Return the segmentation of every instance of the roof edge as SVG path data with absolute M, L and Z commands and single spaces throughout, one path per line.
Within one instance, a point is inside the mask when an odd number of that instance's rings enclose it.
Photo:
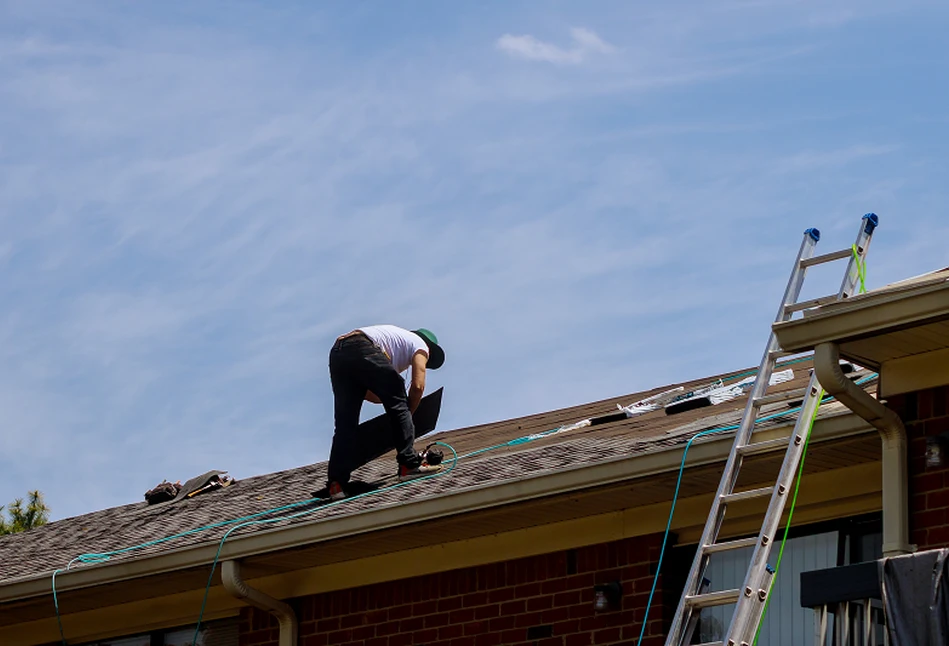
M 343 516 L 329 522 L 319 521 L 262 531 L 229 539 L 221 549 L 219 560 L 244 558 L 396 527 L 416 522 L 457 515 L 650 476 L 679 469 L 683 445 L 676 445 L 648 453 L 605 461 L 600 464 L 548 471 L 533 477 L 500 485 L 485 485 L 406 504 L 400 503 Z M 57 593 L 130 580 L 195 567 L 206 566 L 213 562 L 218 550 L 218 541 L 171 550 L 146 558 L 89 565 L 57 574 Z M 876 431 L 862 419 L 849 411 L 817 420 L 813 427 L 811 443 L 824 442 Z M 51 571 L 42 575 L 14 579 L 0 586 L 0 604 L 51 594 Z M 690 449 L 688 467 L 697 467 L 726 460 L 733 442 L 732 432 L 698 441 Z M 772 434 L 794 426 L 788 424 L 768 429 Z
M 799 319 L 774 323 L 772 327 L 782 349 L 791 352 L 805 352 L 824 342 L 838 343 L 861 338 L 871 337 L 887 331 L 949 316 L 949 281 L 943 280 L 935 284 L 927 284 L 897 291 L 861 295 L 861 297 L 839 302 L 820 308 L 812 314 Z

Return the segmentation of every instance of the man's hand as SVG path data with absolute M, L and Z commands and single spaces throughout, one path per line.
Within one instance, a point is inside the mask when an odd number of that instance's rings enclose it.
M 415 412 L 421 400 L 425 387 L 425 376 L 428 356 L 420 351 L 413 356 L 411 370 L 411 381 L 408 393 L 408 403 L 411 414 Z

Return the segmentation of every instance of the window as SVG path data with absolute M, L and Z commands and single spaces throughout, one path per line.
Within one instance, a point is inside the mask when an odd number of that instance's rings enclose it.
M 203 623 L 196 645 L 191 642 L 194 637 L 195 626 L 176 628 L 88 643 L 85 646 L 238 646 L 239 625 L 237 617 L 228 619 Z
M 766 615 L 761 625 L 758 646 L 814 646 L 814 611 L 800 606 L 800 572 L 876 560 L 882 556 L 882 516 L 877 513 L 791 529 Z M 716 554 L 712 557 L 706 576 L 711 582 L 708 592 L 742 587 L 752 548 Z M 664 602 L 667 608 L 675 608 L 693 560 L 696 545 L 673 548 L 668 564 L 663 567 L 666 584 Z M 693 637 L 693 643 L 697 644 L 722 640 L 734 609 L 734 605 L 704 609 Z M 780 533 L 771 552 L 770 562 L 775 564 L 780 546 Z

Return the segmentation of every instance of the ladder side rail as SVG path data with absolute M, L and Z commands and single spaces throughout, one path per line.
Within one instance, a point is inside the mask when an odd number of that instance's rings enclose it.
M 683 646 L 682 641 L 691 611 L 686 603 L 686 597 L 697 593 L 704 577 L 709 558 L 704 552 L 703 547 L 714 542 L 724 520 L 724 508 L 720 503 L 721 496 L 730 493 L 734 488 L 742 458 L 736 449 L 746 443 L 754 422 L 755 412 L 754 398 L 762 395 L 768 384 L 775 361 L 773 353 L 778 347 L 776 337 L 772 331 L 761 361 L 756 379 L 722 475 L 695 557 L 668 634 L 666 646 Z M 786 303 L 796 301 L 802 288 L 806 270 L 800 262 L 812 256 L 820 235 L 816 229 L 808 229 L 805 233 L 790 277 L 775 319 L 776 322 L 786 320 Z
M 759 535 L 759 539 L 754 548 L 741 590 L 742 596 L 736 605 L 730 626 L 724 644 L 742 644 L 753 639 L 763 609 L 769 586 L 761 584 L 766 571 L 772 547 L 800 460 L 811 421 L 820 404 L 822 391 L 816 376 L 812 374 L 808 388 L 808 393 L 797 420 L 769 504 Z

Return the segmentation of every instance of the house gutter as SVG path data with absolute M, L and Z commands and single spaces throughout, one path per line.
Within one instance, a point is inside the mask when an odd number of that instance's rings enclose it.
M 915 546 L 909 544 L 908 479 L 907 442 L 906 431 L 900 418 L 895 412 L 887 408 L 848 378 L 841 370 L 839 348 L 836 343 L 824 342 L 816 345 L 813 363 L 815 372 L 822 387 L 853 412 L 878 430 L 882 438 L 883 554 L 885 558 L 915 552 Z
M 235 598 L 245 601 L 250 605 L 268 612 L 276 617 L 279 623 L 278 646 L 297 646 L 298 638 L 298 621 L 292 608 L 287 604 L 247 585 L 241 577 L 239 560 L 227 560 L 222 563 L 222 582 L 225 590 Z

